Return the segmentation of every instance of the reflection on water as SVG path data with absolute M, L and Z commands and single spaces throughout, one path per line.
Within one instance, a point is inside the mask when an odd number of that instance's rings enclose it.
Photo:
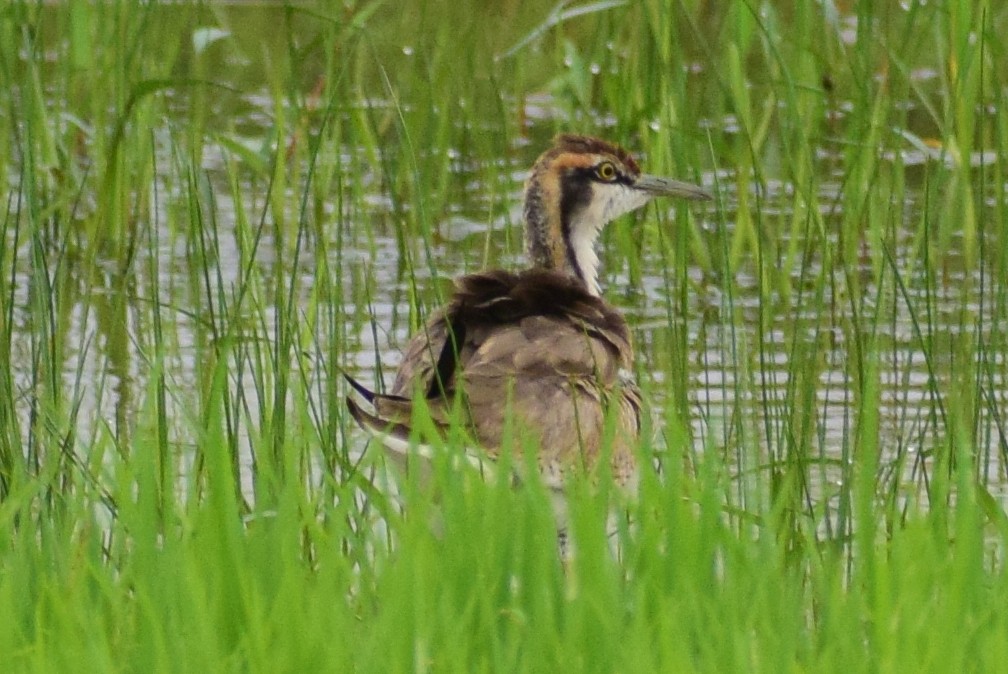
M 821 284 L 819 262 L 796 268 L 788 297 L 770 291 L 761 302 L 760 281 L 744 271 L 730 281 L 716 278 L 689 261 L 685 270 L 668 274 L 667 252 L 645 246 L 639 276 L 631 280 L 625 261 L 605 256 L 608 296 L 625 311 L 635 329 L 640 373 L 656 407 L 662 407 L 665 387 L 685 391 L 695 443 L 708 452 L 754 440 L 779 460 L 786 460 L 790 441 L 815 442 L 813 455 L 849 462 L 855 396 L 851 390 L 850 299 L 844 275 Z M 896 478 L 911 481 L 923 457 L 945 434 L 942 399 L 950 378 L 948 356 L 959 338 L 1005 328 L 991 303 L 965 302 L 957 290 L 968 280 L 954 271 L 937 288 L 914 284 L 902 295 L 891 276 L 882 287 L 864 284 L 861 312 L 881 311 L 882 321 L 865 321 L 861 329 L 873 329 L 878 351 L 879 413 L 889 461 L 901 453 L 909 457 Z M 333 268 L 376 282 L 365 305 L 357 306 L 353 296 L 344 297 L 346 314 L 363 317 L 345 343 L 355 348 L 339 353 L 340 363 L 366 379 L 380 363 L 388 384 L 410 331 L 406 305 L 414 283 L 428 306 L 437 304 L 432 292 L 445 289 L 432 272 L 443 279 L 478 268 L 488 246 L 499 265 L 521 265 L 518 213 L 523 168 L 517 164 L 509 167 L 506 193 L 514 206 L 487 227 L 483 186 L 474 181 L 428 244 L 429 264 L 417 261 L 413 278 L 403 277 L 401 244 L 394 235 L 371 232 L 364 245 L 330 246 Z M 136 420 L 150 372 L 151 299 L 130 291 L 131 282 L 111 270 L 77 287 L 62 288 L 60 324 L 67 330 L 68 346 L 61 377 L 75 399 L 79 442 L 85 444 L 107 432 L 117 437 Z M 166 401 L 174 437 L 187 438 L 186 423 L 195 407 L 185 393 L 200 389 L 210 346 L 197 340 L 193 322 L 212 319 L 209 304 L 201 313 L 186 306 L 209 296 L 229 296 L 238 285 L 246 257 L 233 233 L 235 208 L 224 188 L 223 171 L 210 170 L 214 195 L 213 280 L 191 267 L 193 256 L 170 232 L 160 232 L 154 261 L 141 252 L 138 269 L 158 274 L 167 357 L 158 366 L 179 398 Z M 15 323 L 13 351 L 16 387 L 29 391 L 35 372 L 31 325 Z M 1001 422 L 980 405 L 976 421 L 989 445 L 981 448 L 991 475 L 1003 476 Z M 983 393 L 1000 408 L 1005 404 L 1004 354 L 989 354 L 993 362 Z M 30 265 L 17 265 L 14 307 L 27 306 L 41 279 L 29 277 Z M 379 192 L 365 202 L 370 212 L 353 214 L 363 223 L 394 217 L 389 200 Z M 255 250 L 255 263 L 267 272 L 278 256 L 275 239 L 264 233 Z M 721 215 L 709 209 L 695 213 L 715 247 Z M 275 324 L 274 309 L 266 297 L 254 313 L 262 328 Z M 305 307 L 318 280 L 306 266 L 299 284 Z M 256 391 L 242 394 L 250 419 L 257 418 L 261 401 Z M 934 311 L 925 325 L 908 310 L 907 300 Z M 836 464 L 824 464 L 824 490 L 844 472 Z M 765 212 L 787 213 L 787 201 L 767 196 Z M 928 362 L 921 339 L 946 344 L 931 351 L 940 362 Z M 722 202 L 728 228 L 733 221 L 730 202 Z M 640 228 L 647 224 L 629 219 L 615 227 Z M 795 355 L 808 361 L 809 370 L 794 367 Z M 303 254 L 307 261 L 315 254 L 309 241 Z M 756 457 L 747 469 L 765 463 L 766 457 Z M 209 167 L 218 148 L 208 147 Z M 809 374 L 811 380 L 795 381 L 795 374 Z M 642 220 L 655 220 L 652 206 Z M 869 259 L 862 274 L 869 279 Z M 26 244 L 21 260 L 31 254 Z
M 315 334 L 304 385 L 317 403 L 342 383 L 326 362 L 331 358 L 365 380 L 379 366 L 387 384 L 415 320 L 408 308 L 413 292 L 428 310 L 445 290 L 444 279 L 491 264 L 520 266 L 519 202 L 523 175 L 553 126 L 548 97 L 539 97 L 525 113 L 535 143 L 517 143 L 510 158 L 469 157 L 456 152 L 422 159 L 448 168 L 460 190 L 449 191 L 440 217 L 425 240 L 402 240 L 394 222 L 432 196 L 395 200 L 366 148 L 340 147 L 331 165 L 366 189 L 365 199 L 345 204 L 336 194 L 319 208 L 326 228 L 301 240 L 239 219 L 262 215 L 267 206 L 250 190 L 247 203 L 234 203 L 234 146 L 207 142 L 200 163 L 205 172 L 188 183 L 158 175 L 149 230 L 128 273 L 99 265 L 97 273 L 28 237 L 19 238 L 14 272 L 11 365 L 16 391 L 32 392 L 44 376 L 41 334 L 50 329 L 66 334 L 58 376 L 72 399 L 69 428 L 51 429 L 82 449 L 106 436 L 120 438 L 150 418 L 150 377 L 164 377 L 173 395 L 163 402 L 173 444 L 194 443 L 192 419 L 212 368 L 216 340 L 250 340 L 231 365 L 233 395 L 250 423 L 234 427 L 240 437 L 265 429 L 261 414 L 274 402 L 261 390 L 241 390 L 241 369 L 270 361 L 268 340 L 274 337 L 279 298 L 260 286 L 241 292 L 251 264 L 264 280 L 288 273 L 292 255 L 300 255 L 289 314 L 300 317 L 326 292 L 348 321 Z M 827 234 L 809 230 L 763 245 L 767 256 L 799 251 L 786 284 L 766 270 L 781 267 L 781 260 L 744 259 L 730 277 L 723 274 L 739 202 L 732 170 L 709 169 L 702 182 L 719 188 L 718 206 L 690 206 L 697 236 L 711 258 L 704 264 L 685 253 L 683 269 L 673 263 L 686 235 L 671 229 L 681 205 L 651 206 L 641 218 L 626 218 L 608 233 L 603 259 L 607 296 L 626 312 L 635 330 L 640 377 L 656 409 L 675 408 L 687 414 L 695 452 L 727 451 L 740 475 L 790 461 L 795 452 L 822 459 L 809 495 L 828 502 L 848 472 L 863 386 L 852 378 L 866 372 L 876 380 L 886 485 L 918 484 L 931 452 L 946 441 L 948 391 L 976 389 L 976 410 L 971 413 L 981 462 L 992 484 L 1004 484 L 1005 422 L 990 412 L 1006 408 L 1005 354 L 973 347 L 965 352 L 981 355 L 982 381 L 961 381 L 955 365 L 962 343 L 990 340 L 1006 330 L 1003 290 L 953 256 L 943 260 L 944 273 L 931 278 L 922 271 L 911 235 L 898 236 L 889 271 L 877 275 L 879 258 L 865 253 L 860 267 L 826 272 L 821 251 L 840 249 L 838 204 L 844 186 L 828 179 L 834 156 L 823 150 L 824 177 L 818 194 Z M 241 97 L 244 112 L 233 116 L 233 142 L 268 148 L 271 96 L 259 90 Z M 794 187 L 781 180 L 750 184 L 763 218 L 792 219 Z M 33 325 L 31 307 L 47 294 L 57 298 L 50 326 Z M 912 188 L 899 216 L 916 223 L 924 197 Z M 172 172 L 172 134 L 155 135 L 165 172 Z M 626 259 L 615 244 L 621 237 L 640 239 L 640 262 Z M 171 214 L 191 201 L 185 190 L 197 193 L 204 212 Z M 764 453 L 738 460 L 730 448 L 760 446 Z M 215 332 L 233 308 L 240 315 L 227 334 Z M 713 120 L 712 132 L 732 133 L 732 120 Z M 165 222 L 190 222 L 198 235 L 173 230 Z M 27 394 L 19 400 L 26 420 L 36 413 Z M 82 276 L 56 274 L 61 265 L 89 270 Z M 824 238 L 811 254 L 802 255 L 809 236 Z M 658 443 L 666 442 L 663 414 L 656 414 Z M 878 362 L 870 363 L 864 345 L 872 344 Z M 288 187 L 291 204 L 298 205 L 298 187 Z M 321 255 L 329 265 L 321 270 L 311 262 Z M 73 279 L 67 285 L 51 287 L 55 278 Z

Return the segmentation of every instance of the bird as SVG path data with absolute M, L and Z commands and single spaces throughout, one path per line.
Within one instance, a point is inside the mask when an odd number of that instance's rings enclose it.
M 434 428 L 444 434 L 455 419 L 476 447 L 467 447 L 465 459 L 481 467 L 494 464 L 510 451 L 513 466 L 535 466 L 544 485 L 559 494 L 574 475 L 597 476 L 607 465 L 615 484 L 627 493 L 635 491 L 639 474 L 634 450 L 641 432 L 642 395 L 632 376 L 634 357 L 630 327 L 621 312 L 602 297 L 598 243 L 604 226 L 622 215 L 640 208 L 656 197 L 678 197 L 693 200 L 710 200 L 713 195 L 701 186 L 643 173 L 634 157 L 619 145 L 590 135 L 560 134 L 536 160 L 525 183 L 522 216 L 527 267 L 519 270 L 490 269 L 457 277 L 452 297 L 409 340 L 390 391 L 378 394 L 345 374 L 356 395 L 346 397 L 349 413 L 359 426 L 382 442 L 400 466 L 412 451 L 431 457 L 430 445 L 417 445 L 414 424 L 418 406 L 424 407 Z M 527 448 L 534 448 L 535 457 L 521 456 Z

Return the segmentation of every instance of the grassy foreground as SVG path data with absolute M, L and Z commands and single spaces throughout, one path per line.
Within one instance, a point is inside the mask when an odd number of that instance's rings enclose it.
M 7 187 L 0 241 L 0 659 L 3 671 L 1000 671 L 1008 660 L 1005 485 L 1008 282 L 1004 46 L 1008 10 L 985 2 L 828 3 L 792 10 L 789 3 L 645 1 L 544 5 L 517 3 L 303 3 L 284 7 L 11 2 L 0 13 L 0 183 Z M 441 299 L 448 273 L 513 262 L 520 249 L 512 208 L 521 172 L 554 130 L 593 131 L 645 151 L 650 171 L 706 180 L 720 196 L 709 212 L 652 209 L 643 221 L 606 233 L 610 296 L 638 319 L 640 376 L 654 407 L 655 442 L 642 447 L 643 489 L 616 541 L 606 538 L 607 489 L 571 492 L 577 555 L 567 571 L 559 566 L 548 499 L 535 483 L 516 489 L 437 466 L 433 486 L 403 485 L 402 505 L 392 498 L 345 413 L 339 368 L 382 376 L 385 355 Z M 693 397 L 700 376 L 722 381 L 723 402 Z

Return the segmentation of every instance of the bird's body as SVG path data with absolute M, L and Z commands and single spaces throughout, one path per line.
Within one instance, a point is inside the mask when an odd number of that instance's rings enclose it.
M 526 446 L 537 450 L 535 463 L 546 486 L 560 490 L 573 472 L 591 475 L 607 464 L 616 483 L 630 491 L 636 483 L 635 445 L 641 428 L 641 397 L 632 377 L 633 351 L 629 327 L 620 312 L 601 298 L 595 244 L 604 224 L 662 194 L 708 199 L 702 188 L 641 174 L 634 159 L 619 147 L 591 137 L 563 135 L 538 159 L 527 182 L 524 213 L 526 245 L 531 267 L 517 272 L 490 270 L 459 277 L 451 302 L 436 313 L 409 342 L 390 393 L 377 395 L 352 382 L 374 409 L 369 412 L 351 398 L 347 400 L 354 418 L 395 452 L 406 453 L 416 403 L 423 401 L 436 427 L 446 427 L 454 417 L 464 425 L 484 457 L 492 461 L 508 450 L 517 458 Z
M 611 464 L 615 481 L 628 486 L 634 475 L 634 459 L 631 445 L 640 428 L 640 397 L 636 385 L 625 375 L 633 360 L 629 329 L 622 315 L 602 300 L 586 292 L 575 279 L 555 271 L 531 269 L 520 272 L 488 271 L 460 277 L 452 303 L 437 313 L 409 343 L 389 396 L 374 396 L 375 418 L 380 429 L 394 421 L 407 434 L 416 395 L 425 398 L 435 423 L 448 425 L 457 393 L 463 393 L 460 413 L 482 451 L 493 461 L 505 447 L 506 437 L 516 438 L 516 451 L 529 442 L 539 449 L 537 464 L 546 484 L 559 489 L 570 470 L 594 470 L 602 447 L 606 412 L 613 414 Z

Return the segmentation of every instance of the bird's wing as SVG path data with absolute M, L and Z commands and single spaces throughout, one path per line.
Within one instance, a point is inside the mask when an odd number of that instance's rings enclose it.
M 462 365 L 460 375 L 475 434 L 491 452 L 508 444 L 508 432 L 517 434 L 516 441 L 529 440 L 538 445 L 542 459 L 569 466 L 577 456 L 590 464 L 594 462 L 605 432 L 606 416 L 613 400 L 620 400 L 634 388 L 620 376 L 625 356 L 615 350 L 607 339 L 566 316 L 529 316 L 514 325 L 499 326 L 478 335 L 472 355 Z M 614 409 L 620 416 L 615 423 L 636 435 L 639 404 L 622 415 L 619 404 Z M 631 400 L 639 400 L 635 392 Z
M 409 427 L 414 401 L 422 398 L 436 425 L 447 425 L 453 415 L 462 422 L 491 457 L 497 457 L 505 446 L 518 454 L 530 443 L 537 447 L 541 473 L 550 485 L 561 484 L 567 471 L 594 467 L 606 436 L 613 440 L 614 464 L 633 466 L 628 447 L 639 430 L 640 398 L 635 386 L 623 375 L 633 359 L 628 326 L 618 312 L 562 275 L 545 272 L 485 272 L 461 278 L 453 302 L 433 317 L 409 342 L 389 396 L 374 396 L 375 418 L 401 429 Z
M 632 348 L 628 327 L 620 314 L 600 299 L 590 295 L 572 279 L 552 272 L 530 271 L 518 274 L 492 270 L 459 278 L 452 303 L 434 315 L 407 345 L 391 394 L 409 398 L 419 394 L 429 399 L 452 396 L 459 377 L 471 378 L 473 368 L 480 367 L 485 373 L 498 372 L 507 376 L 530 379 L 553 376 L 594 378 L 604 387 L 612 386 L 621 368 L 628 368 L 632 362 Z

